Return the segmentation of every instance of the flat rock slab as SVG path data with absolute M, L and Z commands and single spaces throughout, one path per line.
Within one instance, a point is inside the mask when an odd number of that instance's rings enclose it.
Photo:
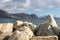
M 56 36 L 35 36 L 30 39 L 32 40 L 58 40 L 58 37 Z

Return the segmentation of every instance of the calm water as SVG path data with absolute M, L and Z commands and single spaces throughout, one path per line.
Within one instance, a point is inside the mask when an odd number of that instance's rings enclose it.
M 0 18 L 0 23 L 8 22 L 12 22 L 13 23 L 17 21 L 18 20 L 26 21 L 31 22 L 37 25 L 41 24 L 44 20 L 45 19 L 16 19 L 4 18 Z M 60 29 L 60 19 L 55 19 L 59 27 Z

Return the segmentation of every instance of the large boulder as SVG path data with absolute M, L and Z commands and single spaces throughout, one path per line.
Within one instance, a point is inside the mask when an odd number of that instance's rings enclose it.
M 0 40 L 8 40 L 9 38 L 12 33 L 13 29 L 13 23 L 0 23 Z
M 44 24 L 46 22 L 54 27 L 58 28 L 58 26 L 52 14 L 48 15 L 47 14 L 47 18 L 46 16 L 44 23 L 43 21 Z
M 44 24 L 39 26 L 35 32 L 34 32 L 36 36 L 50 36 L 54 34 L 54 33 L 51 32 L 53 31 L 48 30 L 48 26 L 50 26 L 46 23 Z
M 35 31 L 35 35 L 39 36 L 43 36 L 54 35 L 58 35 L 59 31 L 58 25 L 57 24 L 53 16 L 52 15 L 48 15 L 45 19 L 45 21 L 39 25 L 38 29 Z
M 13 32 L 13 33 L 8 40 L 29 40 L 31 37 L 32 39 L 33 33 L 30 29 L 30 28 L 23 26 L 25 27 L 18 28 L 20 29 Z
M 0 32 L 5 33 L 11 33 L 13 30 L 13 23 L 0 23 Z
M 34 24 L 30 22 L 24 21 L 25 22 L 21 21 L 16 21 L 13 26 L 14 30 L 18 30 L 19 28 L 24 26 L 29 27 L 33 32 L 37 26 Z

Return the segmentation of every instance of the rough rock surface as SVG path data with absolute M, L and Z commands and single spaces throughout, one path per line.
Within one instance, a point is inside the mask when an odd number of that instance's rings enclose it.
M 33 32 L 35 30 L 36 26 L 36 25 L 30 22 L 24 21 L 25 22 L 21 21 L 16 21 L 16 24 L 15 22 L 13 26 L 14 28 L 14 29 L 18 30 L 19 28 L 24 26 L 29 27 Z
M 29 40 L 31 37 L 32 39 L 33 33 L 30 29 L 30 28 L 24 26 L 24 27 L 19 28 L 19 30 L 14 31 L 10 38 L 7 40 Z
M 12 33 L 13 29 L 13 23 L 0 23 L 0 40 L 8 40 L 8 39 Z
M 26 20 L 23 25 L 27 27 L 29 27 L 33 32 L 35 30 L 37 26 L 34 24 L 30 22 L 26 22 Z
M 57 27 L 58 29 L 58 26 L 52 14 L 51 14 L 47 16 L 45 20 L 46 21 L 42 23 L 45 23 L 46 22 L 54 27 Z
M 0 35 L 0 40 L 8 40 L 12 33 L 3 33 L 1 34 Z
M 58 37 L 56 36 L 35 36 L 30 39 L 32 40 L 58 40 Z
M 23 25 L 23 21 L 17 20 L 19 21 L 16 21 L 13 25 L 14 29 L 16 29 L 16 30 L 22 26 Z
M 44 36 L 53 35 L 57 35 L 59 31 L 59 29 L 55 20 L 53 16 L 52 15 L 48 15 L 45 19 L 46 20 L 42 23 L 40 25 L 36 31 L 35 30 L 35 35 L 40 36 Z
M 0 23 L 0 32 L 5 33 L 11 33 L 13 30 L 13 23 Z

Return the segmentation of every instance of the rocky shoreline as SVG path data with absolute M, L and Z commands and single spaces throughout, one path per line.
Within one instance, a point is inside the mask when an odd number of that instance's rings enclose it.
M 59 40 L 60 36 L 59 35 L 60 31 L 59 33 L 60 30 L 53 16 L 51 15 L 47 15 L 47 16 L 44 21 L 45 22 L 43 22 L 38 26 L 30 22 L 18 20 L 14 23 L 0 23 L 0 40 Z

